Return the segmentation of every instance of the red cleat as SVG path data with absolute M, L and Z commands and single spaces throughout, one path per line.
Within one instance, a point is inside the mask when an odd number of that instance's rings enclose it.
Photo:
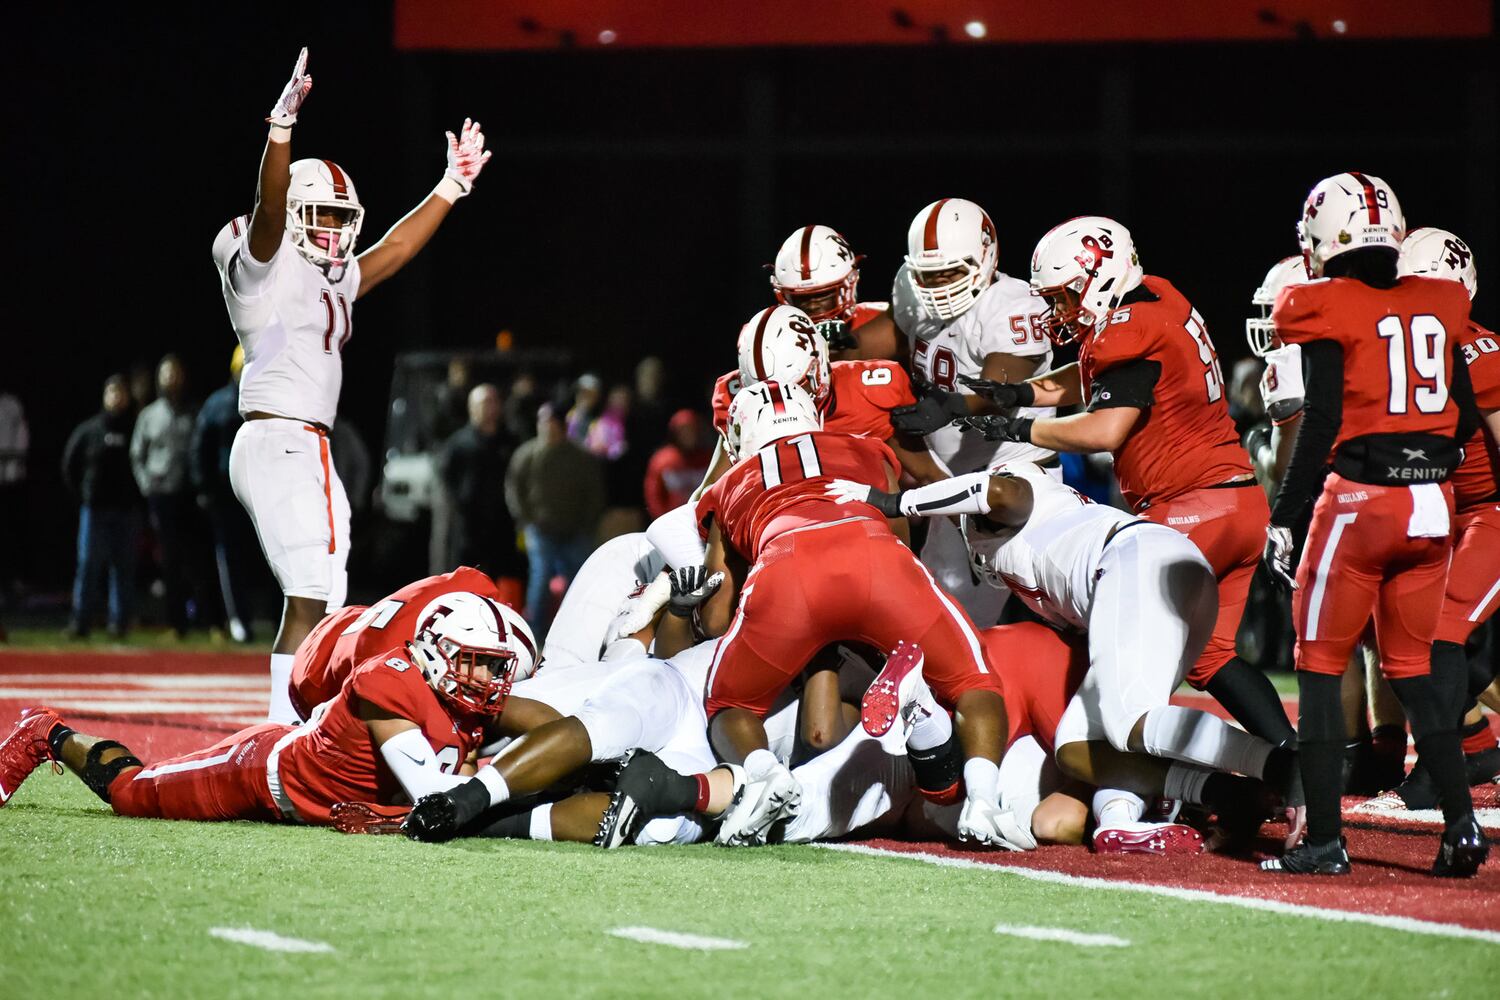
M 918 687 L 923 681 L 921 671 L 924 661 L 922 650 L 917 644 L 902 641 L 889 655 L 883 668 L 863 695 L 861 707 L 861 723 L 866 733 L 873 737 L 879 737 L 887 733 L 909 703 Z
M 1159 823 L 1131 822 L 1100 828 L 1095 832 L 1093 842 L 1095 852 L 1101 854 L 1144 854 L 1167 855 L 1200 854 L 1204 849 L 1204 839 L 1198 831 L 1186 825 L 1177 823 Z
M 61 768 L 46 738 L 54 725 L 62 721 L 59 716 L 47 709 L 25 709 L 10 733 L 0 743 L 0 808 L 5 805 L 31 773 L 44 762 L 52 761 L 60 774 Z
M 359 802 L 341 802 L 333 805 L 330 812 L 333 827 L 340 832 L 350 834 L 392 835 L 402 833 L 402 826 L 410 810 L 407 806 L 385 806 Z

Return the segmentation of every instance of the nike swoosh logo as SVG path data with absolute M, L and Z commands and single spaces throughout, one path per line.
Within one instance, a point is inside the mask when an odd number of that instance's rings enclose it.
M 11 793 L 4 788 L 3 784 L 0 784 L 0 804 L 5 803 L 11 797 Z
M 404 756 L 405 756 L 415 764 L 419 766 L 425 766 L 430 762 L 425 758 L 419 759 L 414 757 L 405 751 L 398 751 Z

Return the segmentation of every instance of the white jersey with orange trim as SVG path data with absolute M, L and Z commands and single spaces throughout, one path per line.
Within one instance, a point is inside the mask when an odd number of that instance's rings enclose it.
M 351 259 L 345 267 L 331 269 L 337 280 L 299 253 L 286 233 L 269 263 L 255 260 L 248 248 L 249 216 L 241 216 L 224 227 L 215 240 L 213 254 L 231 323 L 246 355 L 239 390 L 239 413 L 262 412 L 333 426 L 342 382 L 341 353 L 351 334 L 352 309 L 361 283 L 358 259 Z
M 1053 350 L 1040 321 L 1047 305 L 1042 298 L 1032 295 L 1028 283 L 998 272 L 971 308 L 953 320 L 939 320 L 926 313 L 918 298 L 908 265 L 901 265 L 892 290 L 892 314 L 897 327 L 908 338 L 912 370 L 942 390 L 972 393 L 956 380 L 959 375 L 980 378 L 986 357 L 996 353 L 1033 359 L 1039 372 L 1049 369 Z M 985 441 L 982 434 L 949 425 L 926 436 L 925 441 L 933 456 L 954 475 L 982 470 L 996 463 L 1017 461 L 1048 462 L 1056 453 L 1030 444 Z M 1055 407 L 1017 408 L 1016 414 L 1034 418 L 1055 416 Z

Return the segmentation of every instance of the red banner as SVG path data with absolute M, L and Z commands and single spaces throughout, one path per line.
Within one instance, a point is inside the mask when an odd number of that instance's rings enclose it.
M 396 0 L 395 45 L 403 50 L 532 50 L 623 47 L 627 48 L 953 44 L 1270 40 L 1305 38 L 1382 38 L 1485 37 L 1493 30 L 1490 0 L 1441 0 L 1429 4 L 1406 0 L 1073 0 L 1065 4 L 1044 4 L 1031 0 L 748 0 L 719 4 L 682 0 Z

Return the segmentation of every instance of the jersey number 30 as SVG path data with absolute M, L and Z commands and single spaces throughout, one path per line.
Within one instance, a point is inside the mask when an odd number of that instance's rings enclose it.
M 1448 403 L 1449 391 L 1446 369 L 1446 350 L 1447 332 L 1440 319 L 1428 313 L 1411 317 L 1409 330 L 1405 327 L 1401 315 L 1388 315 L 1375 324 L 1379 337 L 1387 341 L 1387 356 L 1389 380 L 1388 411 L 1392 414 L 1407 414 L 1411 402 L 1420 413 L 1440 413 Z M 1418 378 L 1416 386 L 1412 386 L 1409 377 L 1407 355 Z

